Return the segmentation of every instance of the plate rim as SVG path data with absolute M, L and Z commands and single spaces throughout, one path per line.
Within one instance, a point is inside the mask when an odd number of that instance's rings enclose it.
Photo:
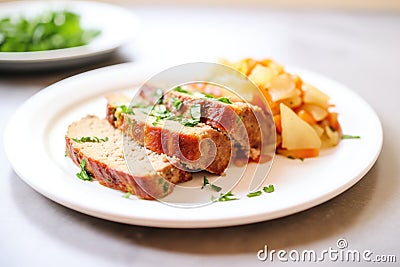
M 11 165 L 20 178 L 38 192 L 50 199 L 62 205 L 85 214 L 104 219 L 123 223 L 146 226 L 169 228 L 207 228 L 240 225 L 275 219 L 297 213 L 304 210 L 317 206 L 339 195 L 357 183 L 372 167 L 378 158 L 382 148 L 383 142 L 383 132 L 381 123 L 377 114 L 367 102 L 362 98 L 345 86 L 340 84 L 346 90 L 358 98 L 374 115 L 379 127 L 377 130 L 379 135 L 378 145 L 378 149 L 374 154 L 367 166 L 359 174 L 329 193 L 310 200 L 306 203 L 296 204 L 274 212 L 265 218 L 264 213 L 250 215 L 236 216 L 235 221 L 207 218 L 204 220 L 179 220 L 159 219 L 140 217 L 134 217 L 134 223 L 131 217 L 117 217 L 104 212 L 100 209 L 92 209 L 90 210 L 86 207 L 73 204 L 40 188 L 27 177 L 19 170 L 15 161 L 15 156 L 11 144 L 13 127 L 16 127 L 14 121 L 23 110 L 31 103 L 47 94 L 55 92 L 54 88 L 62 84 L 88 76 L 95 75 L 102 72 L 110 72 L 127 69 L 142 67 L 144 63 L 124 63 L 106 67 L 82 73 L 62 80 L 47 87 L 24 102 L 13 115 L 7 124 L 4 135 L 4 145 L 7 157 L 10 161 Z M 339 83 L 320 74 L 299 68 L 293 68 L 299 70 L 303 73 L 307 72 L 337 84 Z M 253 199 L 241 199 L 240 202 L 247 201 L 251 202 Z M 216 203 L 210 206 L 213 206 L 225 203 Z M 145 67 L 144 73 L 147 71 L 147 67 Z M 233 205 L 237 205 L 232 201 Z M 287 69 L 292 69 L 288 66 Z M 151 69 L 153 67 L 147 66 Z

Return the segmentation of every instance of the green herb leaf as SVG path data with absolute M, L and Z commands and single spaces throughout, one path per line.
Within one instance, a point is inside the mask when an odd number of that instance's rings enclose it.
M 72 138 L 72 140 L 79 143 L 91 142 L 95 142 L 99 143 L 102 142 L 106 142 L 110 139 L 107 137 L 103 138 L 99 138 L 95 136 L 91 137 L 93 136 L 89 136 L 87 137 L 81 137 L 80 139 L 76 138 Z
M 227 201 L 238 200 L 238 198 L 234 197 L 234 194 L 230 191 L 224 194 L 221 194 L 219 198 L 218 199 L 219 202 L 223 202 Z
M 216 98 L 216 96 L 212 94 L 206 93 L 200 93 L 203 95 L 207 98 Z
M 157 126 L 158 122 L 160 121 L 160 117 L 156 117 L 156 120 L 153 122 L 152 123 L 153 126 Z
M 166 193 L 168 192 L 169 186 L 169 184 L 166 180 L 163 185 L 163 192 Z
M 199 122 L 199 120 L 187 119 L 181 119 L 180 123 L 185 126 L 192 127 L 196 126 Z
M 264 187 L 263 186 L 263 191 L 267 193 L 271 193 L 275 191 L 274 187 L 275 186 L 271 184 L 271 185 Z
M 247 197 L 251 198 L 249 197 L 254 197 L 259 196 L 263 193 L 260 191 L 257 191 L 249 193 L 248 192 Z
M 205 185 L 210 185 L 210 188 L 215 191 L 218 192 L 222 190 L 222 188 L 216 185 L 209 183 L 208 179 L 207 179 L 205 175 L 203 178 L 203 184 L 201 188 L 202 189 L 203 189 L 207 186 Z
M 59 49 L 80 46 L 84 45 L 88 43 L 101 33 L 97 30 L 86 30 L 81 27 L 80 16 L 70 11 L 55 11 L 51 12 L 44 12 L 34 17 L 22 17 L 12 19 L 8 17 L 0 20 L 0 52 L 20 52 L 39 51 Z
M 222 189 L 222 188 L 214 184 L 210 184 L 211 189 L 217 192 L 221 191 Z
M 174 91 L 182 93 L 190 94 L 189 93 L 186 89 L 185 91 L 181 86 L 177 86 L 179 87 L 174 88 Z
M 228 104 L 232 104 L 232 103 L 229 98 L 225 97 L 221 97 L 217 99 L 218 101 Z
M 117 108 L 120 108 L 122 113 L 131 115 L 135 115 L 134 111 L 133 111 L 132 107 L 129 107 L 125 105 L 122 105 Z
M 128 198 L 126 199 L 130 198 L 131 194 L 130 192 L 125 192 L 127 193 L 123 194 L 122 198 L 123 197 L 124 198 Z
M 209 182 L 206 176 L 203 176 L 203 184 L 201 188 L 202 189 L 204 189 L 207 184 L 209 184 Z
M 174 107 L 175 111 L 177 111 L 181 109 L 183 103 L 182 100 L 178 99 L 179 98 L 172 97 L 172 106 Z
M 286 157 L 293 160 L 294 160 L 298 159 L 302 161 L 304 161 L 304 158 L 297 158 L 293 156 L 290 155 Z
M 86 162 L 86 160 L 82 159 L 80 163 L 80 167 L 81 171 L 75 175 L 80 179 L 86 181 L 91 181 L 93 180 L 91 175 L 87 172 L 85 168 Z
M 345 135 L 342 135 L 341 139 L 359 139 L 362 137 L 358 136 L 349 135 L 343 134 Z

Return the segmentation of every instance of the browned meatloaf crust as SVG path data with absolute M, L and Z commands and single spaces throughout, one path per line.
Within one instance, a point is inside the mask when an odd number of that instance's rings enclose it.
M 107 118 L 112 125 L 119 128 L 140 144 L 153 151 L 176 157 L 190 170 L 205 170 L 219 175 L 223 174 L 229 163 L 231 156 L 231 143 L 229 137 L 225 134 L 207 125 L 201 123 L 193 127 L 186 127 L 175 121 L 161 121 L 154 123 L 155 118 L 139 112 L 130 115 L 118 113 L 117 106 L 123 104 L 128 105 L 129 101 L 127 97 L 119 96 L 108 96 L 107 114 Z
M 72 123 L 69 127 L 65 137 L 67 154 L 78 167 L 83 159 L 86 161 L 85 167 L 86 171 L 96 179 L 102 185 L 125 192 L 129 192 L 136 195 L 140 198 L 147 199 L 152 199 L 164 196 L 172 190 L 174 184 L 190 180 L 192 175 L 174 166 L 177 163 L 175 159 L 174 165 L 169 162 L 166 155 L 160 155 L 150 151 L 142 147 L 132 140 L 123 141 L 122 133 L 110 125 L 106 119 L 100 119 L 95 116 L 87 116 L 79 121 Z M 95 142 L 77 142 L 72 139 L 78 139 L 89 136 L 101 139 L 109 138 L 107 141 Z M 132 162 L 129 166 L 131 171 L 129 171 L 125 160 L 123 146 L 124 144 L 127 152 L 128 162 Z
M 190 92 L 189 93 L 179 92 L 173 90 L 164 95 L 164 101 L 167 107 L 172 108 L 174 100 L 178 99 L 183 102 L 179 112 L 185 112 L 191 105 L 200 104 L 201 108 L 201 122 L 206 124 L 221 131 L 229 133 L 234 142 L 245 148 L 249 146 L 249 150 L 248 157 L 254 161 L 258 161 L 261 155 L 262 139 L 263 141 L 262 133 L 257 118 L 266 118 L 262 109 L 257 106 L 242 102 L 225 103 L 212 98 L 200 97 Z M 239 120 L 243 123 L 239 124 Z M 267 128 L 265 124 L 263 128 Z

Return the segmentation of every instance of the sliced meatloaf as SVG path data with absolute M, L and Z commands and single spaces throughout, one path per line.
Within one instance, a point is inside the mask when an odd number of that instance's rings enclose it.
M 192 127 L 184 126 L 179 122 L 171 120 L 162 120 L 158 121 L 156 117 L 147 115 L 139 110 L 135 110 L 129 114 L 123 113 L 119 107 L 122 104 L 123 96 L 108 96 L 107 118 L 111 124 L 120 129 L 138 143 L 155 152 L 177 157 L 188 170 L 205 170 L 219 175 L 223 174 L 229 163 L 231 158 L 231 143 L 229 137 L 225 134 L 207 125 L 200 123 Z M 128 102 L 124 104 L 129 106 Z
M 106 119 L 100 119 L 95 116 L 87 116 L 79 121 L 72 123 L 69 127 L 65 138 L 67 155 L 72 159 L 75 164 L 79 166 L 85 159 L 84 170 L 101 184 L 108 187 L 135 194 L 140 198 L 149 199 L 162 197 L 168 194 L 173 188 L 173 184 L 186 181 L 191 179 L 191 174 L 186 172 L 175 166 L 180 166 L 176 159 L 170 158 L 163 154 L 158 154 L 146 149 L 138 144 L 134 141 L 128 138 L 124 140 L 121 132 L 110 125 Z M 126 158 L 124 155 L 124 146 L 126 153 Z
M 172 108 L 178 99 L 181 104 L 179 112 L 184 113 L 190 107 L 196 104 L 200 104 L 201 108 L 201 122 L 221 131 L 229 134 L 236 144 L 249 150 L 248 157 L 255 161 L 259 161 L 261 154 L 261 150 L 263 139 L 262 130 L 259 125 L 258 120 L 263 119 L 265 122 L 266 116 L 263 110 L 257 106 L 242 102 L 235 102 L 221 101 L 209 95 L 193 92 L 179 92 L 173 90 L 164 95 L 164 102 L 168 108 Z M 267 125 L 263 125 L 264 129 L 268 129 Z

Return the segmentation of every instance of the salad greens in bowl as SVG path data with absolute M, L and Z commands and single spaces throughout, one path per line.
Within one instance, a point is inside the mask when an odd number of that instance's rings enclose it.
M 46 11 L 32 18 L 28 18 L 24 16 L 15 17 L 9 16 L 4 18 L 0 18 L 0 52 L 25 52 L 51 50 L 80 46 L 88 44 L 91 40 L 100 34 L 101 30 L 91 29 L 84 29 L 81 25 L 81 19 L 79 14 L 66 10 L 61 11 Z
M 15 1 L 13 2 L 0 2 L 0 71 L 32 71 L 62 67 L 80 66 L 107 58 L 123 45 L 131 42 L 140 28 L 140 23 L 134 13 L 124 8 L 107 3 L 83 1 Z

